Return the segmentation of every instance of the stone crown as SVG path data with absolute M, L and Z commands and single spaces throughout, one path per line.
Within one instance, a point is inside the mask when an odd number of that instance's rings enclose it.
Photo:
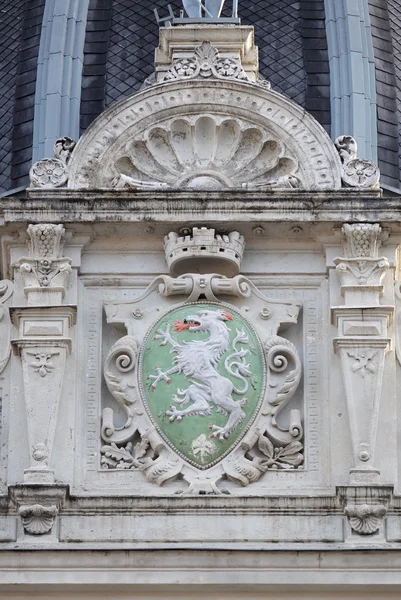
M 235 231 L 225 235 L 216 234 L 214 229 L 193 227 L 192 235 L 179 236 L 176 232 L 170 232 L 164 239 L 165 254 L 167 263 L 171 273 L 175 275 L 189 271 L 188 266 L 195 258 L 204 272 L 227 272 L 227 270 L 234 275 L 240 271 L 241 262 L 245 247 L 245 239 L 240 233 Z

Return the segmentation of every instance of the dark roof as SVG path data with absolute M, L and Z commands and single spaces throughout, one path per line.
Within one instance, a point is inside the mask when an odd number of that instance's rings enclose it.
M 241 0 L 240 12 L 243 23 L 256 25 L 256 42 L 259 46 L 261 74 L 272 83 L 273 88 L 305 107 L 329 130 L 330 124 L 330 84 L 325 27 L 324 0 L 294 2 L 294 0 L 281 0 L 268 3 L 264 0 Z M 144 81 L 153 71 L 154 50 L 158 42 L 158 30 L 152 8 L 157 8 L 161 14 L 166 11 L 166 0 L 156 0 L 150 5 L 148 0 L 91 0 L 86 36 L 81 111 L 81 128 L 85 129 L 104 108 L 138 90 Z M 171 0 L 172 9 L 177 12 L 182 5 L 179 0 Z
M 369 0 L 369 8 L 371 20 L 372 35 L 375 59 L 377 108 L 378 132 L 378 162 L 382 177 L 382 182 L 391 186 L 398 187 L 400 175 L 399 140 L 399 126 L 397 98 L 397 85 L 392 35 L 387 7 L 387 0 Z M 400 22 L 395 26 L 399 30 Z

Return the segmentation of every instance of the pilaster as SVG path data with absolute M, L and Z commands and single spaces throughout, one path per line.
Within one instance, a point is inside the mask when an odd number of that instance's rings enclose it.
M 380 304 L 380 297 L 383 292 L 383 278 L 390 264 L 385 257 L 379 257 L 380 234 L 381 230 L 379 224 L 363 224 L 343 225 L 344 251 L 343 256 L 334 260 L 341 284 L 341 291 L 345 305 L 332 307 L 332 319 L 338 330 L 337 336 L 334 340 L 334 348 L 341 360 L 342 370 L 354 456 L 354 466 L 350 471 L 350 483 L 355 484 L 378 482 L 380 473 L 375 466 L 375 448 L 385 360 L 386 355 L 391 346 L 388 330 L 393 316 L 394 306 L 385 306 Z
M 64 229 L 62 225 L 46 224 L 28 226 L 29 241 L 28 246 L 30 256 L 22 258 L 16 265 L 21 274 L 28 306 L 12 307 L 10 311 L 13 324 L 18 330 L 18 338 L 11 341 L 15 354 L 21 357 L 28 433 L 29 453 L 29 464 L 24 473 L 24 483 L 51 484 L 55 481 L 51 460 L 63 384 L 66 359 L 72 348 L 70 330 L 75 323 L 76 307 L 62 304 L 71 269 L 71 259 L 62 256 Z

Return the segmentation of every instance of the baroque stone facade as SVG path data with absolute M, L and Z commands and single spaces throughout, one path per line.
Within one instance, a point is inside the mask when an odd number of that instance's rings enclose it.
M 114 585 L 116 595 L 125 584 L 152 586 L 183 584 L 200 568 L 208 570 L 210 579 L 196 582 L 201 585 L 232 584 L 223 566 L 233 553 L 231 568 L 239 571 L 238 586 L 285 585 L 282 573 L 292 569 L 295 585 L 302 587 L 301 563 L 310 570 L 309 586 L 342 585 L 347 550 L 354 550 L 351 566 L 356 587 L 367 582 L 362 555 L 368 548 L 373 571 L 389 574 L 401 547 L 401 517 L 397 387 L 400 377 L 399 199 L 383 199 L 377 165 L 357 157 L 356 141 L 344 134 L 333 143 L 315 119 L 258 78 L 252 27 L 189 24 L 161 29 L 155 76 L 141 91 L 104 112 L 76 143 L 68 137 L 56 141 L 55 156 L 33 164 L 28 197 L 1 200 L 2 283 L 0 289 L 0 387 L 2 403 L 0 567 L 8 584 L 13 584 L 11 564 L 19 550 L 47 548 L 20 563 L 32 569 L 28 585 L 54 583 L 51 567 L 38 574 L 39 553 L 60 561 L 58 550 L 68 551 L 65 582 Z M 124 566 L 121 550 L 129 550 L 141 565 L 149 548 L 155 555 L 146 580 L 143 569 Z M 108 567 L 91 552 L 115 550 L 113 566 L 122 571 L 121 582 L 104 578 Z M 297 551 L 308 551 L 304 562 L 293 563 Z M 248 562 L 251 554 L 260 573 L 253 576 Z M 401 586 L 399 572 L 392 583 Z

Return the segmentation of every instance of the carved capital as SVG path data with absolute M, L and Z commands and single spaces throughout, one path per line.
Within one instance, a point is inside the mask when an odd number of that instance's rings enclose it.
M 365 258 L 377 258 L 380 241 L 379 237 L 381 233 L 381 228 L 379 224 L 359 223 L 355 224 L 344 224 L 341 231 L 345 241 L 345 257 L 350 258 L 358 259 Z
M 30 256 L 21 258 L 16 265 L 19 269 L 24 283 L 24 292 L 28 299 L 28 305 L 55 305 L 60 304 L 65 293 L 71 271 L 71 259 L 61 256 L 63 247 L 63 240 L 65 231 L 63 225 L 47 224 L 29 225 L 27 230 L 30 240 L 28 244 Z
M 386 257 L 378 257 L 381 229 L 379 224 L 361 223 L 363 224 L 343 224 L 342 231 L 344 239 L 344 257 L 334 259 L 334 263 L 341 282 L 341 290 L 347 305 L 372 305 L 379 304 L 379 298 L 383 291 L 383 279 L 390 265 Z

